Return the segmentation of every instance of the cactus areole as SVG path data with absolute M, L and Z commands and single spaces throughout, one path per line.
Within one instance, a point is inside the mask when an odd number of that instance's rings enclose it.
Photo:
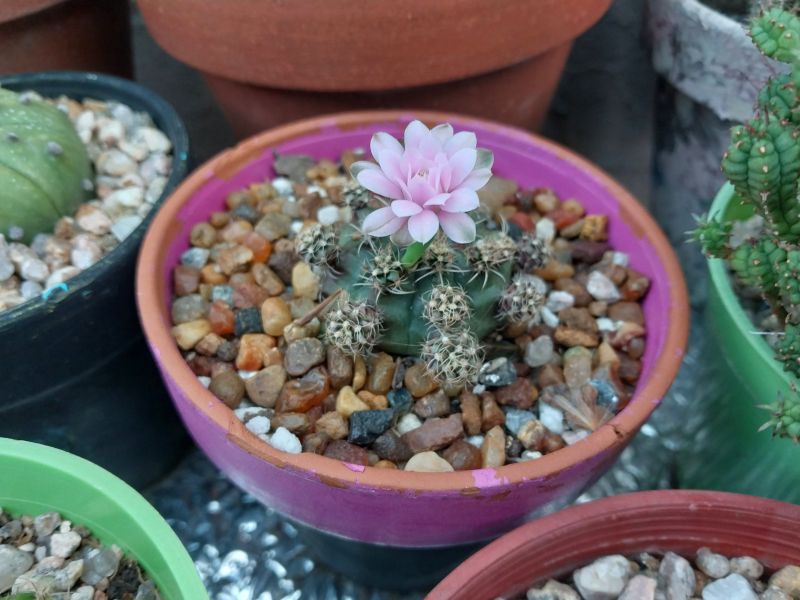
M 30 242 L 36 233 L 52 231 L 53 226 L 60 217 L 74 212 L 86 198 L 92 184 L 92 168 L 85 147 L 68 117 L 54 106 L 8 90 L 0 89 L 0 234 Z
M 402 142 L 381 131 L 373 136 L 371 146 L 373 160 L 355 162 L 350 169 L 357 182 L 345 198 L 353 213 L 352 223 L 335 226 L 317 224 L 300 232 L 296 240 L 297 252 L 323 277 L 323 292 L 345 291 L 326 316 L 325 340 L 349 354 L 369 354 L 375 347 L 394 354 L 420 356 L 438 380 L 458 386 L 474 381 L 482 361 L 485 337 L 512 318 L 536 319 L 544 300 L 542 296 L 508 299 L 505 304 L 527 304 L 519 314 L 501 313 L 504 296 L 518 289 L 512 283 L 512 271 L 521 248 L 491 216 L 482 213 L 477 193 L 491 178 L 492 153 L 476 147 L 476 136 L 470 132 L 455 132 L 448 123 L 429 129 L 418 120 L 408 125 Z M 529 240 L 524 247 L 544 256 L 548 249 Z
M 730 145 L 722 160 L 723 171 L 734 187 L 737 201 L 750 208 L 757 217 L 746 232 L 739 231 L 721 215 L 701 219 L 693 235 L 708 256 L 726 259 L 737 278 L 744 285 L 758 289 L 784 325 L 783 332 L 774 348 L 776 356 L 787 372 L 800 377 L 800 203 L 798 199 L 800 176 L 800 22 L 798 16 L 786 10 L 773 7 L 752 20 L 750 31 L 753 41 L 764 55 L 790 65 L 790 72 L 771 78 L 760 92 L 755 115 L 748 123 L 732 128 Z M 771 427 L 775 435 L 800 440 L 800 401 L 795 397 L 764 401 L 772 416 L 765 426 Z

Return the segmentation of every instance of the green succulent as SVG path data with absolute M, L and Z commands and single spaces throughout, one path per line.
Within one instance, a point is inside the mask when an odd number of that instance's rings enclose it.
M 8 90 L 0 89 L 0 232 L 7 235 L 16 231 L 28 243 L 36 233 L 49 232 L 60 217 L 74 212 L 80 203 L 87 199 L 87 182 L 91 182 L 92 168 L 85 147 L 68 117 L 53 105 Z

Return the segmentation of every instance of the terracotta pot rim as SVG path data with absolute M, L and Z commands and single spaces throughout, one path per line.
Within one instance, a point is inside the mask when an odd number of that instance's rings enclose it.
M 68 0 L 2 0 L 0 7 L 0 24 L 17 19 L 25 17 L 52 7 Z
M 388 110 L 349 112 L 303 120 L 261 133 L 219 154 L 194 171 L 167 199 L 152 222 L 143 242 L 137 266 L 136 285 L 137 303 L 145 335 L 163 370 L 168 372 L 196 409 L 226 431 L 228 440 L 254 456 L 281 468 L 291 469 L 306 477 L 323 479 L 332 485 L 349 486 L 356 484 L 405 492 L 468 491 L 548 478 L 615 447 L 621 448 L 648 418 L 670 386 L 680 366 L 688 337 L 688 302 L 686 286 L 676 257 L 667 239 L 653 219 L 634 197 L 603 171 L 562 146 L 525 131 L 472 117 L 452 113 Z M 183 359 L 162 316 L 165 312 L 156 283 L 161 276 L 159 251 L 180 209 L 216 172 L 229 173 L 246 164 L 265 149 L 312 132 L 331 127 L 345 128 L 383 122 L 407 122 L 412 117 L 428 122 L 456 122 L 461 126 L 475 125 L 508 136 L 537 144 L 585 171 L 608 189 L 629 212 L 659 257 L 669 280 L 669 319 L 672 325 L 667 332 L 663 350 L 656 360 L 648 380 L 643 383 L 626 408 L 605 425 L 579 442 L 537 460 L 507 465 L 494 469 L 445 473 L 420 473 L 356 466 L 315 454 L 289 454 L 276 450 L 249 431 L 224 404 L 220 402 L 202 385 Z
M 573 534 L 576 527 L 587 528 L 614 520 L 624 527 L 625 521 L 640 518 L 645 515 L 684 510 L 688 513 L 702 509 L 731 510 L 752 515 L 757 518 L 766 514 L 776 519 L 800 522 L 800 506 L 766 498 L 727 492 L 692 490 L 656 490 L 624 494 L 600 499 L 580 505 L 576 505 L 521 526 L 492 542 L 474 554 L 460 565 L 436 586 L 426 598 L 450 598 L 452 591 L 461 590 L 505 562 L 511 556 L 523 551 L 534 539 L 551 539 L 564 534 Z M 596 556 L 602 555 L 604 549 L 600 548 Z

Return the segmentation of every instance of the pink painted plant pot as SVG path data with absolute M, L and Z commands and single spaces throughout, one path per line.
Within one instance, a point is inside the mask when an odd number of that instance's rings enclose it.
M 677 372 L 686 342 L 689 315 L 685 284 L 673 250 L 656 224 L 632 196 L 596 167 L 563 148 L 525 131 L 457 115 L 420 112 L 379 111 L 342 114 L 302 121 L 265 132 L 213 158 L 186 180 L 160 208 L 144 241 L 138 264 L 137 297 L 146 337 L 181 416 L 201 449 L 237 484 L 273 508 L 314 529 L 363 542 L 415 548 L 461 544 L 487 540 L 513 528 L 533 516 L 564 506 L 607 470 L 662 399 Z M 272 176 L 273 151 L 336 159 L 346 149 L 369 146 L 370 135 L 382 129 L 398 136 L 412 117 L 430 123 L 449 122 L 458 130 L 471 130 L 477 133 L 479 145 L 494 151 L 496 174 L 517 180 L 522 187 L 551 186 L 560 196 L 577 198 L 591 211 L 610 215 L 610 240 L 616 249 L 630 254 L 632 267 L 650 276 L 653 284 L 644 305 L 648 326 L 647 350 L 643 358 L 643 374 L 633 400 L 612 421 L 578 443 L 537 460 L 490 469 L 437 474 L 392 471 L 352 465 L 314 454 L 292 455 L 277 451 L 251 434 L 234 414 L 201 385 L 181 356 L 170 334 L 171 271 L 188 245 L 190 227 L 222 208 L 227 194 Z

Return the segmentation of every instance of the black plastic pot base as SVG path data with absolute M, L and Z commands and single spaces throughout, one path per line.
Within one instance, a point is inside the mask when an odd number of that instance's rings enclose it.
M 301 539 L 312 553 L 322 564 L 346 577 L 363 585 L 386 590 L 406 592 L 427 592 L 465 559 L 489 542 L 452 546 L 413 548 L 371 544 L 332 535 L 293 521 L 298 530 Z

